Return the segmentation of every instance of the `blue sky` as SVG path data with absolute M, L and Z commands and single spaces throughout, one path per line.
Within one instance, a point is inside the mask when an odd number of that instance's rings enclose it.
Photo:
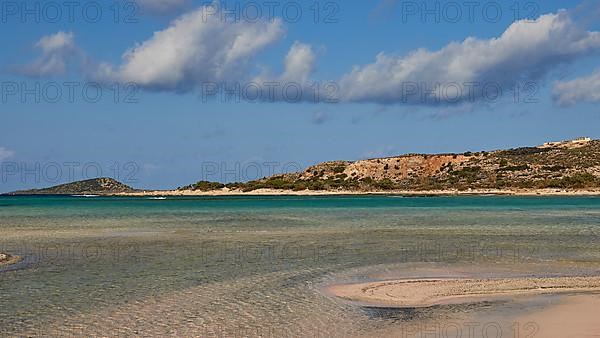
M 139 0 L 135 2 L 81 1 L 70 19 L 68 6 L 44 7 L 47 2 L 26 1 L 4 2 L 0 8 L 2 81 L 0 137 L 1 192 L 48 185 L 103 174 L 143 188 L 172 188 L 203 179 L 227 181 L 252 179 L 276 171 L 337 159 L 351 160 L 413 152 L 456 152 L 513 147 L 582 136 L 600 138 L 598 102 L 600 98 L 600 35 L 599 6 L 593 1 L 559 1 L 473 2 L 473 11 L 462 2 L 439 1 L 307 2 L 274 2 L 271 18 L 268 2 L 201 2 L 181 0 Z M 236 87 L 247 88 L 252 83 L 264 91 L 256 101 L 241 90 L 224 98 L 212 86 Z M 291 101 L 279 88 L 301 89 L 302 97 Z M 222 17 L 223 8 L 234 10 L 238 6 L 239 21 L 230 14 Z M 266 83 L 278 84 L 272 97 L 265 93 Z M 94 9 L 103 11 L 94 23 Z M 99 100 L 92 100 L 95 92 L 103 93 Z M 255 8 L 262 9 L 262 16 L 256 15 Z M 72 98 L 67 94 L 72 82 Z M 320 95 L 314 95 L 315 83 Z M 494 95 L 500 87 L 502 96 Z

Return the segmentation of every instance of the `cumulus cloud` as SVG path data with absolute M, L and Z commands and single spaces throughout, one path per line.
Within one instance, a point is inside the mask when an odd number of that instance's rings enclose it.
M 283 71 L 279 74 L 274 74 L 266 73 L 254 78 L 252 82 L 264 87 L 269 83 L 275 84 L 272 93 L 267 94 L 263 93 L 263 99 L 268 100 L 278 101 L 282 100 L 290 102 L 311 101 L 317 101 L 320 99 L 314 89 L 308 88 L 313 84 L 311 77 L 316 68 L 316 55 L 311 45 L 296 41 L 291 47 L 284 59 L 284 66 Z M 289 86 L 291 93 L 288 98 L 285 94 L 286 90 L 286 86 Z M 289 98 L 294 96 L 294 99 Z
M 153 14 L 167 14 L 175 12 L 189 4 L 189 0 L 135 0 L 141 8 Z
M 283 81 L 294 81 L 303 84 L 307 84 L 309 81 L 311 76 L 315 70 L 316 58 L 314 51 L 310 45 L 296 41 L 290 49 L 285 58 L 285 68 L 283 73 L 278 80 Z
M 30 63 L 19 68 L 19 72 L 26 76 L 37 77 L 60 75 L 64 74 L 67 70 L 68 63 L 70 59 L 77 51 L 74 41 L 74 33 L 60 31 L 54 34 L 45 36 L 35 43 L 34 47 L 42 53 L 37 59 Z
M 4 147 L 0 147 L 0 161 L 2 161 L 14 156 L 15 152 Z
M 600 33 L 587 31 L 576 24 L 570 16 L 569 12 L 563 10 L 556 13 L 541 16 L 537 22 L 519 21 L 512 24 L 500 37 L 489 39 L 479 39 L 470 37 L 461 42 L 453 42 L 436 51 L 419 49 L 405 56 L 397 56 L 381 53 L 376 58 L 375 62 L 364 66 L 356 67 L 341 79 L 340 84 L 341 95 L 345 101 L 358 102 L 425 104 L 455 103 L 481 99 L 483 88 L 471 87 L 470 83 L 477 83 L 481 86 L 492 83 L 506 90 L 514 83 L 520 81 L 534 81 L 541 78 L 557 65 L 570 62 L 580 57 L 600 50 Z M 417 94 L 410 94 L 415 92 L 414 84 L 418 84 Z
M 566 106 L 575 104 L 581 102 L 600 102 L 600 70 L 598 70 L 590 76 L 582 77 L 569 81 L 559 81 L 554 84 L 553 89 L 553 98 L 558 104 Z
M 207 82 L 227 82 L 239 80 L 246 74 L 250 60 L 267 46 L 285 35 L 281 20 L 251 23 L 246 21 L 230 22 L 220 20 L 220 14 L 207 11 L 207 7 L 203 6 L 174 20 L 168 28 L 154 33 L 151 38 L 129 49 L 122 57 L 122 64 L 116 67 L 105 63 L 99 66 L 96 75 L 99 80 L 109 81 L 134 82 L 140 87 L 157 90 L 188 91 L 198 87 Z

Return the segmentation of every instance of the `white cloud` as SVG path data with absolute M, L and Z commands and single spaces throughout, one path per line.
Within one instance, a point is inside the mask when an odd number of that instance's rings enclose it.
M 36 44 L 36 47 L 38 47 L 46 54 L 52 53 L 66 49 L 70 49 L 74 47 L 73 40 L 74 36 L 72 32 L 66 32 L 60 31 L 55 34 L 42 37 Z
M 296 41 L 291 47 L 284 60 L 284 68 L 281 74 L 263 74 L 253 79 L 253 82 L 266 89 L 266 83 L 276 83 L 277 85 L 271 94 L 262 93 L 265 100 L 271 100 L 278 101 L 287 99 L 283 97 L 283 93 L 285 86 L 292 85 L 296 88 L 300 89 L 298 101 L 315 101 L 319 99 L 316 95 L 314 91 L 309 88 L 313 83 L 311 81 L 311 76 L 314 72 L 316 68 L 316 56 L 312 46 Z M 295 93 L 291 95 L 296 97 Z
M 304 84 L 308 83 L 310 77 L 315 70 L 316 56 L 311 46 L 300 42 L 296 41 L 290 49 L 285 59 L 285 69 L 280 78 L 281 81 L 292 81 Z
M 557 14 L 542 15 L 535 23 L 524 21 L 515 22 L 498 38 L 486 39 L 468 38 L 461 42 L 450 43 L 438 51 L 416 50 L 404 57 L 380 53 L 374 63 L 354 68 L 352 72 L 344 76 L 340 82 L 341 95 L 345 101 L 387 103 L 433 104 L 440 103 L 463 102 L 468 99 L 477 99 L 481 97 L 481 87 L 477 90 L 469 90 L 467 83 L 474 82 L 483 84 L 494 83 L 507 90 L 516 81 L 534 81 L 541 78 L 557 65 L 573 61 L 579 57 L 600 50 L 600 33 L 586 31 L 573 22 L 568 12 L 560 10 Z M 407 84 L 425 84 L 427 90 L 435 89 L 435 83 L 441 83 L 440 89 L 433 95 L 421 96 L 425 92 L 419 88 L 417 95 L 408 95 Z M 463 95 L 453 95 L 458 91 L 443 92 L 444 84 L 458 83 Z
M 553 89 L 553 95 L 555 102 L 561 105 L 572 105 L 581 102 L 600 102 L 600 69 L 594 73 L 588 76 L 579 78 L 569 81 L 559 81 L 554 84 Z
M 14 156 L 15 152 L 4 147 L 0 147 L 0 161 L 2 161 L 11 157 Z
M 219 12 L 211 15 L 206 6 L 183 15 L 171 23 L 169 27 L 161 31 L 155 32 L 151 38 L 125 52 L 122 64 L 116 68 L 107 64 L 100 65 L 96 75 L 98 79 L 108 81 L 135 82 L 138 86 L 151 89 L 162 90 L 187 91 L 201 86 L 205 82 L 223 82 L 236 81 L 245 76 L 250 60 L 267 46 L 281 38 L 284 33 L 281 20 L 252 23 L 244 21 L 236 22 L 221 21 Z
M 186 6 L 190 2 L 187 0 L 136 0 L 136 1 L 142 9 L 146 10 L 154 14 L 166 14 L 174 12 Z
M 31 63 L 24 66 L 20 67 L 20 73 L 33 77 L 41 77 L 57 75 L 61 75 L 66 72 L 69 59 L 76 51 L 76 47 L 74 41 L 74 33 L 60 31 L 54 34 L 42 37 L 39 41 L 35 43 L 34 47 L 40 50 L 41 54 L 36 60 Z

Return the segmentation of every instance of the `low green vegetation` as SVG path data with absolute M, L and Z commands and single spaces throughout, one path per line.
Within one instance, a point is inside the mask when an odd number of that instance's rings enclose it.
M 333 172 L 336 173 L 341 173 L 345 171 L 346 167 L 344 166 L 337 166 L 333 168 Z
M 301 173 L 283 174 L 244 183 L 233 183 L 225 184 L 201 181 L 191 186 L 194 190 L 209 191 L 225 187 L 246 192 L 262 189 L 301 191 L 305 190 L 352 191 L 432 190 L 451 189 L 465 190 L 472 189 L 510 189 L 514 188 L 531 189 L 547 188 L 552 189 L 573 189 L 600 188 L 600 142 L 594 141 L 587 146 L 579 148 L 544 148 L 530 147 L 490 152 L 467 152 L 462 154 L 468 159 L 460 158 L 460 154 L 426 155 L 407 155 L 394 159 L 374 159 L 365 167 L 344 161 L 328 162 L 316 165 Z M 447 156 L 440 161 L 436 161 L 436 156 Z
M 521 171 L 530 169 L 529 165 L 525 164 L 521 165 L 505 166 L 504 166 L 498 169 L 497 171 Z
M 558 179 L 548 180 L 544 181 L 545 187 L 550 188 L 577 189 L 595 187 L 599 186 L 600 180 L 596 177 L 588 173 L 582 173 L 580 174 L 576 174 Z
M 218 190 L 223 188 L 226 186 L 223 184 L 218 182 L 200 181 L 196 183 L 186 187 L 180 188 L 181 190 L 208 191 Z

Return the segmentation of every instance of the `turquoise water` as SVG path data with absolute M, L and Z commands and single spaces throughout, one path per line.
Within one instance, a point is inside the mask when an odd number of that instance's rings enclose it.
M 403 198 L 394 196 L 294 197 L 230 197 L 149 199 L 144 197 L 0 197 L 0 251 L 22 256 L 24 260 L 17 265 L 0 268 L 0 336 L 16 336 L 37 334 L 87 336 L 208 336 L 216 334 L 246 336 L 288 336 L 371 336 L 397 329 L 406 322 L 428 320 L 460 320 L 483 312 L 516 311 L 517 303 L 488 304 L 423 310 L 415 314 L 374 315 L 372 310 L 330 296 L 323 290 L 328 284 L 390 278 L 436 276 L 503 276 L 597 274 L 600 261 L 600 197 L 419 197 Z

